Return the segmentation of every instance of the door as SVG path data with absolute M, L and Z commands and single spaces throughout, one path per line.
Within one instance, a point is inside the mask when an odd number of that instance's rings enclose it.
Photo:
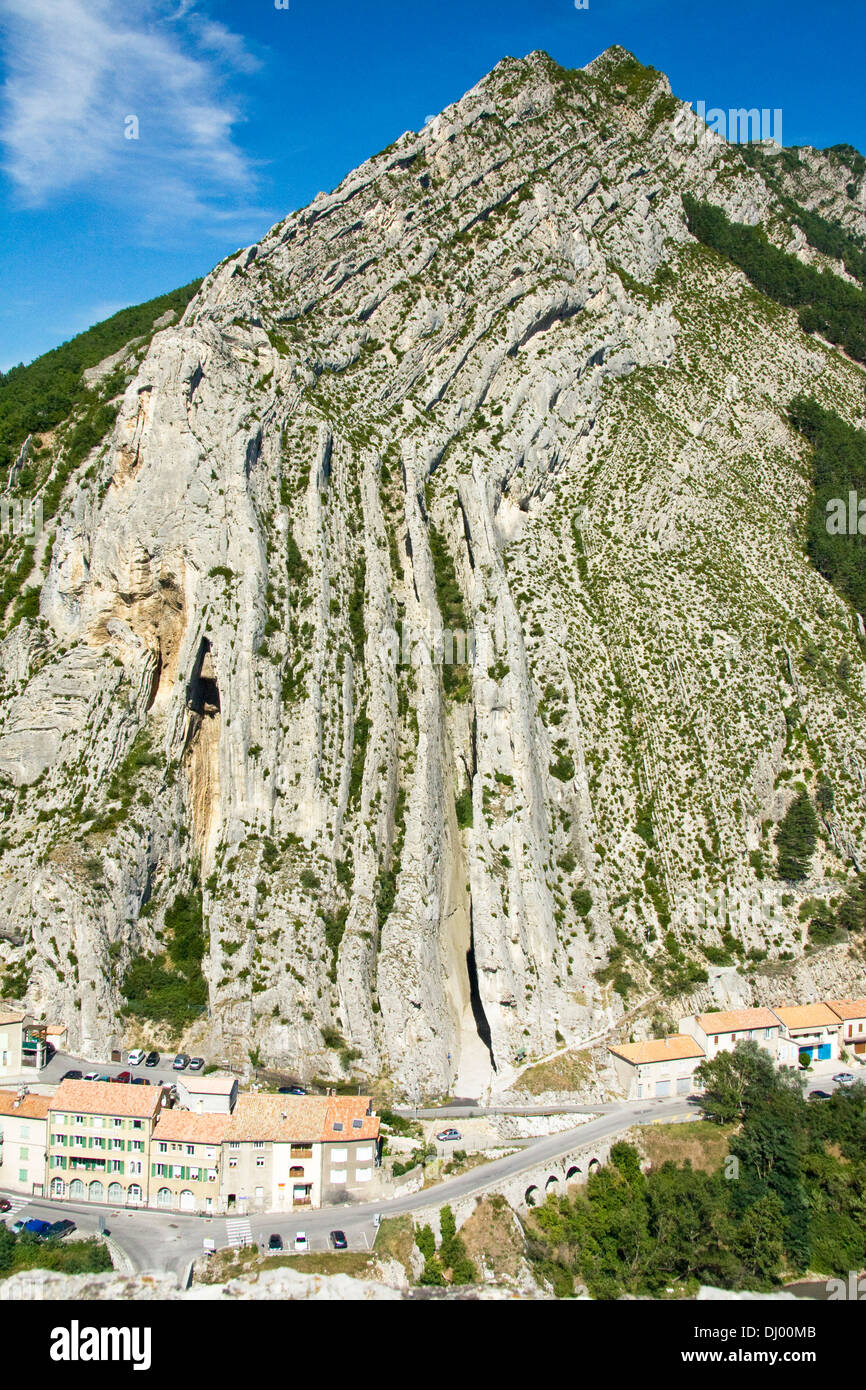
M 818 1056 L 819 1060 L 828 1060 L 831 1058 L 832 1050 L 830 1042 L 825 1044 L 821 1044 L 818 1050 Z
M 677 1095 L 689 1095 L 691 1088 L 691 1078 L 687 1077 L 683 1077 L 677 1079 Z
M 671 1096 L 671 1082 L 668 1080 L 661 1080 L 656 1083 L 655 1093 L 657 1098 L 663 1098 Z

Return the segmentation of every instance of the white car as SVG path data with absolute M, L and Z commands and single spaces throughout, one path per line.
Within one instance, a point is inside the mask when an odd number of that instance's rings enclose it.
M 96 1081 L 99 1079 L 100 1073 L 96 1071 L 90 1071 L 84 1075 L 83 1080 L 88 1081 Z
M 295 1253 L 307 1253 L 309 1249 L 309 1243 L 305 1232 L 297 1232 L 294 1241 Z
M 852 1085 L 855 1079 L 852 1073 L 848 1072 L 841 1072 L 834 1075 L 832 1079 L 839 1085 L 844 1086 Z
M 144 1049 L 134 1049 L 128 1053 L 127 1063 L 130 1066 L 136 1067 L 143 1064 L 147 1055 Z

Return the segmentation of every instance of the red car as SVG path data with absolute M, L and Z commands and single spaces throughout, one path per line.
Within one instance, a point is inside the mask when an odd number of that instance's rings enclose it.
M 117 1083 L 128 1084 L 132 1081 L 131 1073 L 127 1070 L 116 1075 L 112 1080 Z
M 0 1212 L 8 1212 L 11 1208 L 11 1203 L 8 1199 L 0 1198 Z

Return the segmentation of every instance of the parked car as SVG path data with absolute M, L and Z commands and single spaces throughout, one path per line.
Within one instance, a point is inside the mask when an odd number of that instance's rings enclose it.
M 8 1199 L 4 1198 L 0 1198 L 0 1212 L 8 1212 L 11 1208 L 11 1203 Z
M 96 1079 L 101 1082 L 106 1083 L 110 1083 L 113 1079 L 107 1074 L 100 1074 Z
M 437 1141 L 442 1142 L 459 1141 L 462 1137 L 461 1133 L 456 1128 L 448 1128 L 436 1134 Z
M 203 1058 L 199 1057 L 193 1057 L 189 1063 L 189 1070 L 196 1072 L 201 1071 L 204 1067 L 205 1063 Z
M 80 1080 L 84 1078 L 81 1070 L 71 1069 L 65 1072 L 61 1078 L 62 1081 L 69 1080 Z
M 272 1233 L 269 1238 L 268 1243 L 268 1251 L 282 1251 L 284 1247 L 283 1240 L 280 1234 L 276 1233 Z
M 154 1067 L 159 1065 L 160 1061 L 160 1053 L 156 1051 L 152 1051 L 148 1053 L 145 1062 L 146 1067 Z
M 298 1086 L 284 1086 L 278 1088 L 278 1093 L 296 1096 L 305 1096 L 307 1093 L 304 1087 Z
M 47 1238 L 62 1238 L 70 1234 L 77 1229 L 75 1223 L 70 1220 L 66 1219 L 57 1221 L 51 1224 L 47 1233 Z
M 12 1225 L 11 1229 L 14 1234 L 20 1234 L 24 1227 L 25 1223 L 24 1219 L 18 1219 Z
M 130 1083 L 134 1085 L 139 1085 L 150 1086 L 152 1083 L 150 1079 L 145 1077 L 134 1077 Z
M 41 1219 L 36 1218 L 32 1218 L 24 1222 L 23 1231 L 28 1233 L 39 1239 L 45 1239 L 51 1228 L 51 1223 Z
M 294 1241 L 294 1246 L 296 1253 L 306 1253 L 309 1249 L 309 1243 L 305 1232 L 297 1232 Z
M 188 1067 L 190 1059 L 188 1054 L 176 1054 L 173 1064 L 173 1070 L 180 1071 L 185 1069 Z
M 345 1235 L 342 1230 L 334 1230 L 330 1232 L 329 1239 L 331 1246 L 335 1250 L 346 1250 L 349 1246 Z
M 144 1049 L 134 1049 L 128 1053 L 128 1065 L 136 1067 L 144 1063 L 147 1054 Z
M 844 1086 L 852 1085 L 855 1079 L 852 1073 L 848 1072 L 841 1072 L 834 1075 L 832 1079 L 839 1085 Z
M 372 1219 L 373 1221 L 373 1225 L 376 1230 L 380 1227 L 381 1221 L 381 1213 L 375 1213 Z
M 96 1081 L 100 1080 L 100 1074 L 96 1071 L 90 1071 L 84 1075 L 83 1079 L 86 1081 Z
M 807 1099 L 811 1101 L 830 1098 L 830 1093 L 822 1090 L 813 1090 L 808 1093 Z
M 113 1079 L 114 1082 L 122 1084 L 129 1084 L 132 1080 L 132 1075 L 128 1070 L 124 1070 L 116 1075 Z

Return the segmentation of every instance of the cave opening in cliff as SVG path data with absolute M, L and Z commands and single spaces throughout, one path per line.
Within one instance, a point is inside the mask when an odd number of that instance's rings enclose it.
M 470 944 L 466 954 L 466 960 L 470 991 L 470 1002 L 476 1030 L 481 1041 L 489 1053 L 492 1070 L 497 1071 L 492 1044 L 492 1037 L 489 1023 L 485 1013 L 479 990 L 477 969 L 474 942 L 474 930 L 470 924 Z
M 213 665 L 210 640 L 202 638 L 191 678 L 187 688 L 187 705 L 196 714 L 202 718 L 217 716 L 220 711 L 220 696 Z

